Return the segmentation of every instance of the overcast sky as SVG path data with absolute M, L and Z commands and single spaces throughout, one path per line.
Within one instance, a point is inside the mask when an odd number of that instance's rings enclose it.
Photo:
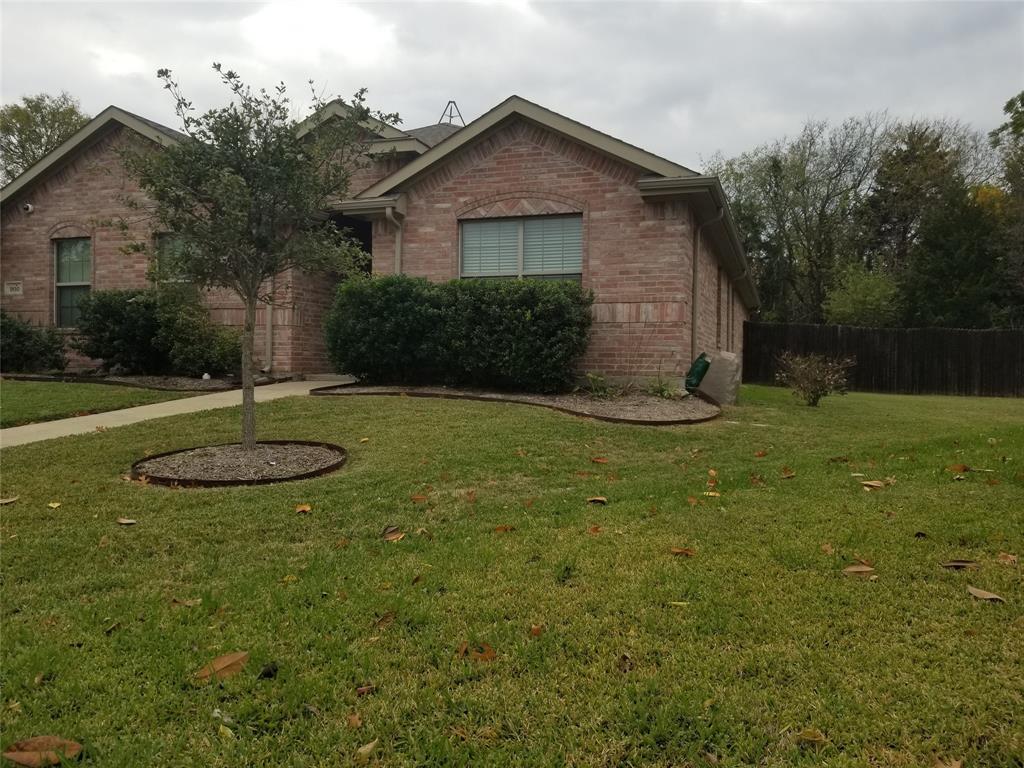
M 266 3 L 20 3 L 0 2 L 2 33 L 2 99 L 5 104 L 28 93 L 70 91 L 92 115 L 111 103 L 174 126 L 170 100 L 154 78 L 157 67 L 170 67 L 198 107 L 216 106 L 226 95 L 208 66 L 218 60 L 260 86 L 284 80 L 301 101 L 311 77 L 328 92 L 348 95 L 361 86 L 369 87 L 371 107 L 400 113 L 407 128 L 436 122 L 449 98 L 456 100 L 467 123 L 513 93 L 688 166 L 697 167 L 717 149 L 731 155 L 796 130 L 808 116 L 833 119 L 886 108 L 894 115 L 955 117 L 988 131 L 1001 121 L 1001 104 L 1024 87 L 1024 2 L 782 3 L 542 3 L 525 0 L 482 0 L 478 2 L 362 3 L 273 1 Z

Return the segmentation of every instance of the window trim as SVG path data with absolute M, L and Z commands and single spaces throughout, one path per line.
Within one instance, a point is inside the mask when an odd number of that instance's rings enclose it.
M 559 213 L 528 216 L 513 216 L 458 219 L 458 269 L 459 279 L 523 279 L 553 277 L 564 279 L 572 279 L 577 277 L 582 281 L 584 254 L 584 222 L 582 213 Z M 580 271 L 568 273 L 561 269 L 525 272 L 524 264 L 525 220 L 556 219 L 577 219 L 580 223 Z M 491 222 L 500 222 L 511 221 L 517 223 L 517 274 L 505 273 L 468 275 L 464 273 L 464 225 L 468 223 Z
M 52 238 L 53 278 L 54 291 L 53 298 L 53 310 L 54 326 L 60 329 L 73 329 L 78 326 L 61 324 L 61 305 L 60 301 L 61 289 L 66 288 L 88 288 L 91 294 L 94 274 L 93 241 L 91 236 L 79 236 L 75 237 Z M 72 240 L 86 240 L 89 245 L 89 282 L 59 282 L 59 242 Z

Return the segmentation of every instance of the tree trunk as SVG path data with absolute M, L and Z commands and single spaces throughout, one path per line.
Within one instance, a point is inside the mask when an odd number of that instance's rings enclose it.
M 246 297 L 245 302 L 245 314 L 242 337 L 241 365 L 242 385 L 242 446 L 244 450 L 254 450 L 256 443 L 256 424 L 253 364 L 256 297 Z

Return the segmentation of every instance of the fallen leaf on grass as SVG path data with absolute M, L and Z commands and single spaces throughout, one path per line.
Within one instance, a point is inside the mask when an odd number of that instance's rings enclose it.
M 364 437 L 359 439 L 359 443 L 365 443 L 369 442 L 370 437 Z
M 936 757 L 932 768 L 963 768 L 963 760 L 959 759 L 951 760 L 943 760 L 937 757 Z
M 609 460 L 605 457 L 592 457 L 590 462 L 597 464 L 607 464 Z
M 342 549 L 347 548 L 350 542 L 348 538 L 342 537 L 337 540 L 333 546 L 334 549 Z
M 763 475 L 759 474 L 754 474 L 752 473 L 749 477 L 751 485 L 756 487 L 765 485 L 765 479 Z
M 603 529 L 597 525 L 592 525 L 587 530 L 588 534 L 593 535 L 597 535 L 601 533 Z
M 471 660 L 478 662 L 488 662 L 493 661 L 496 657 L 496 653 L 490 645 L 484 643 L 477 647 L 471 649 L 469 655 Z
M 696 553 L 695 549 L 691 547 L 671 547 L 670 551 L 673 556 L 678 556 L 693 557 Z
M 226 741 L 230 741 L 234 739 L 235 735 L 233 731 L 230 728 L 223 724 L 220 724 L 218 728 L 218 733 L 221 738 Z
M 946 467 L 945 466 L 945 471 L 955 474 L 963 474 L 971 471 L 971 468 L 965 464 L 960 463 L 958 464 L 952 464 Z
M 508 533 L 514 531 L 515 529 L 513 526 L 506 524 L 495 526 L 494 531 L 500 533 Z
M 607 498 L 602 496 L 596 496 L 592 497 L 588 497 L 586 501 L 590 504 L 603 505 L 607 504 Z
M 118 517 L 116 521 L 119 525 L 125 526 L 129 526 L 137 524 L 137 520 L 129 518 L 123 517 Z
M 356 752 L 356 762 L 360 764 L 365 764 L 369 759 L 380 739 L 374 739 L 374 740 L 358 748 Z
M 293 574 L 289 574 L 282 577 L 281 582 L 284 584 L 290 584 L 294 583 L 298 581 L 298 576 Z
M 796 472 L 791 468 L 787 466 L 784 466 L 781 471 L 781 475 L 782 479 L 791 479 L 796 476 Z
M 472 504 L 476 502 L 476 493 L 475 489 L 470 489 L 465 493 L 465 498 L 466 502 Z
M 423 577 L 424 578 L 422 574 L 418 574 L 411 580 L 411 585 L 414 586 L 419 583 L 423 581 Z
M 47 506 L 52 509 L 56 509 L 60 507 L 61 506 L 61 502 L 55 501 L 54 502 L 50 502 Z
M 414 494 L 409 497 L 413 503 L 422 503 L 427 501 L 427 497 L 422 494 Z
M 407 535 L 396 526 L 387 526 L 382 533 L 383 540 L 389 542 L 397 542 L 402 540 Z
M 850 565 L 843 569 L 843 573 L 847 575 L 860 576 L 867 576 L 875 573 L 875 569 L 871 566 L 864 563 L 856 563 Z
M 822 544 L 820 548 L 823 553 L 827 555 L 834 555 L 834 546 L 827 542 Z
M 186 599 L 180 599 L 172 596 L 171 603 L 172 606 L 189 607 L 196 607 L 202 603 L 202 598 Z
M 356 692 L 357 696 L 364 696 L 372 694 L 376 692 L 376 686 L 373 684 L 365 684 L 356 688 Z
M 424 537 L 429 540 L 432 540 L 433 536 L 426 528 L 420 526 L 415 532 L 416 535 Z
M 972 586 L 968 586 L 967 590 L 971 595 L 980 600 L 993 602 L 1006 603 L 1005 599 L 998 595 Z
M 540 637 L 543 632 L 543 625 L 532 624 L 530 628 L 529 634 L 533 637 Z
M 312 510 L 311 505 L 307 504 L 300 504 L 295 507 L 295 512 L 298 514 L 309 514 Z
M 1018 557 L 1014 554 L 1003 552 L 999 552 L 997 556 L 997 561 L 1001 564 L 1010 566 L 1014 566 L 1018 564 Z
M 794 735 L 794 740 L 799 746 L 807 745 L 817 747 L 827 744 L 828 740 L 822 732 L 816 728 L 808 727 Z
M 59 765 L 65 761 L 77 758 L 82 753 L 82 744 L 55 736 L 38 736 L 16 742 L 11 745 L 4 751 L 2 756 L 16 765 L 34 768 Z
M 767 456 L 767 451 L 763 450 L 759 450 L 754 453 L 755 458 L 763 458 Z
M 0 506 L 3 506 L 11 504 L 17 501 L 21 496 L 14 496 L 8 498 L 0 499 Z
M 361 716 L 356 712 L 351 712 L 346 717 L 346 722 L 349 727 L 354 729 L 358 729 L 362 727 L 363 722 Z
M 109 537 L 105 535 L 100 538 L 98 545 L 99 548 L 106 548 L 109 544 Z
M 696 497 L 692 496 L 688 496 L 687 499 L 688 504 L 692 507 L 695 507 L 699 502 L 699 501 Z
M 717 491 L 706 491 L 702 494 L 705 496 L 712 497 L 721 497 L 721 493 Z
M 374 626 L 379 629 L 385 628 L 391 625 L 394 621 L 396 617 L 396 613 L 393 611 L 388 611 L 374 621 Z
M 968 560 L 953 560 L 941 563 L 941 567 L 952 570 L 958 570 L 977 569 L 981 567 L 976 561 Z
M 865 491 L 869 491 L 877 489 L 882 489 L 886 487 L 884 482 L 879 480 L 868 480 L 864 481 L 861 481 L 861 485 Z
M 212 677 L 220 681 L 239 673 L 244 667 L 250 656 L 249 652 L 241 651 L 223 655 L 215 659 L 195 673 L 195 678 L 203 682 L 209 681 Z

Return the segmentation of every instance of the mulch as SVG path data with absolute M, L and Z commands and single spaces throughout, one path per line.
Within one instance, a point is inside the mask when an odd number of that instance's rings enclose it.
M 666 425 L 696 423 L 709 420 L 721 414 L 720 408 L 696 396 L 677 398 L 664 398 L 640 392 L 632 392 L 616 397 L 596 398 L 580 392 L 557 395 L 544 395 L 525 393 L 502 393 L 483 390 L 442 387 L 363 386 L 357 384 L 315 389 L 310 393 L 319 396 L 346 395 L 397 395 L 506 402 L 542 406 L 576 415 L 609 421 L 645 425 Z
M 346 454 L 343 448 L 324 443 L 282 441 L 278 442 L 259 442 L 253 451 L 244 451 L 239 443 L 198 447 L 151 457 L 138 462 L 132 467 L 133 476 L 162 484 L 201 485 L 258 484 L 315 476 L 338 466 L 345 461 Z

